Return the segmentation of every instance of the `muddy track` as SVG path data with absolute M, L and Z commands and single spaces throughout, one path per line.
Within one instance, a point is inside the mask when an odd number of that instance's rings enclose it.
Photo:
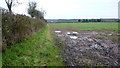
M 116 39 L 112 39 L 105 37 L 100 37 L 103 36 L 113 36 L 111 35 L 115 36 L 120 34 L 114 32 L 108 31 L 98 31 L 100 32 L 96 31 L 80 31 L 64 30 L 57 30 L 55 31 L 54 31 L 59 38 L 63 41 L 64 41 L 65 44 L 63 48 L 61 49 L 64 51 L 63 54 L 63 58 L 65 63 L 69 66 L 73 66 L 80 65 L 78 66 L 85 64 L 90 65 L 88 64 L 96 66 L 97 65 L 114 66 L 118 65 L 118 56 L 119 58 L 118 51 L 118 40 Z

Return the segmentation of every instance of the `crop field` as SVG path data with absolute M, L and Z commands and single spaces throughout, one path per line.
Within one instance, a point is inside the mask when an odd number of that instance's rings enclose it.
M 50 25 L 52 29 L 62 29 L 75 30 L 79 30 L 77 31 L 81 30 L 83 31 L 86 30 L 88 31 L 91 30 L 89 31 L 94 30 L 99 30 L 103 31 L 107 30 L 118 31 L 118 23 L 111 23 L 107 22 L 109 23 L 103 22 L 99 23 L 95 22 L 97 23 L 52 23 L 48 24 Z M 120 29 L 119 28 L 119 30 L 120 30 Z
M 64 61 L 67 65 L 74 66 L 78 65 L 83 66 L 81 65 L 96 66 L 106 66 L 106 65 L 110 66 L 114 66 L 118 65 L 117 58 L 118 56 L 119 58 L 118 51 L 118 39 L 120 36 L 120 34 L 118 32 L 120 29 L 118 28 L 119 24 L 118 23 L 114 23 L 104 22 L 99 23 L 95 22 L 97 23 L 50 23 L 49 25 L 51 29 L 58 37 L 59 38 L 64 42 L 64 46 L 62 50 L 63 51 L 64 51 L 63 55 L 64 59 Z

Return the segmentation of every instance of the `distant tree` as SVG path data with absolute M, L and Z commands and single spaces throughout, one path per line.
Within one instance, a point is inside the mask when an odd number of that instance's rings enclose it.
M 44 14 L 46 13 L 38 10 L 35 10 L 34 18 L 35 17 L 39 19 L 44 19 Z
M 86 22 L 86 18 L 85 20 L 84 18 L 82 22 Z
M 91 19 L 91 22 L 96 22 L 96 20 L 95 19 Z
M 120 22 L 120 19 L 118 19 L 117 22 Z
M 35 17 L 34 16 L 37 11 L 34 9 L 36 9 L 37 3 L 35 2 L 29 2 L 28 14 L 32 15 L 31 16 L 31 17 Z
M 20 3 L 16 0 L 5 0 L 6 3 L 8 8 L 9 12 L 12 13 L 12 7 L 16 4 L 22 4 Z
M 88 18 L 87 20 L 86 18 L 86 22 L 89 22 Z
M 79 19 L 78 22 L 81 22 L 81 19 Z
M 29 13 L 31 17 L 34 17 L 40 19 L 44 19 L 44 15 L 47 13 L 43 10 L 40 11 L 36 9 L 37 5 L 37 3 L 35 2 L 29 2 L 28 15 Z
M 101 22 L 101 19 L 97 19 L 97 22 Z
M 40 11 L 42 17 L 44 18 L 44 17 L 46 13 L 46 11 L 42 9 Z

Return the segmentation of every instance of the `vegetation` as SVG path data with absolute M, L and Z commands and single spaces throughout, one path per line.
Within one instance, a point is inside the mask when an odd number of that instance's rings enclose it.
M 78 22 L 93 22 L 91 21 L 97 22 L 95 23 L 56 23 L 48 24 L 49 26 L 46 26 L 46 22 L 44 18 L 45 11 L 36 9 L 37 5 L 37 3 L 35 2 L 29 2 L 28 15 L 29 13 L 32 18 L 31 18 L 27 16 L 23 15 L 16 14 L 12 13 L 12 8 L 15 3 L 16 5 L 15 1 L 18 3 L 17 0 L 9 0 L 5 0 L 6 4 L 7 4 L 8 10 L 4 9 L 2 9 L 2 52 L 3 50 L 2 58 L 2 62 L 1 62 L 0 63 L 0 67 L 3 63 L 3 66 L 65 66 L 61 57 L 59 54 L 61 53 L 60 48 L 64 43 L 57 40 L 57 38 L 55 41 L 55 36 L 53 36 L 50 29 L 55 30 L 56 29 L 64 29 L 73 30 L 94 31 L 92 30 L 101 31 L 109 30 L 112 31 L 120 31 L 120 29 L 118 29 L 118 23 L 97 23 L 102 21 L 98 19 L 96 20 L 88 20 L 86 19 L 82 20 L 78 20 Z M 111 38 L 118 38 L 115 36 Z M 57 41 L 59 43 L 54 43 Z M 59 46 L 54 46 L 57 45 Z M 8 11 L 9 9 L 9 13 Z M 50 26 L 50 28 L 48 27 Z M 0 55 L 1 57 L 1 53 Z M 34 17 L 36 18 L 33 18 Z M 1 61 L 1 59 L 0 60 Z
M 41 20 L 30 18 L 24 15 L 17 15 L 19 14 L 16 15 L 8 13 L 3 13 L 2 16 L 2 38 L 3 42 L 2 47 L 3 45 L 3 50 L 4 52 L 7 48 L 7 46 L 11 46 L 11 45 L 22 41 L 23 40 L 28 38 L 29 37 L 35 32 L 41 29 L 46 25 L 44 20 Z
M 60 56 L 58 55 L 60 51 L 59 52 L 59 48 L 56 47 L 53 42 L 54 42 L 52 37 L 51 36 L 50 31 L 48 27 L 45 27 L 45 28 L 36 34 L 31 37 L 27 40 L 25 40 L 22 42 L 14 45 L 8 50 L 3 54 L 3 66 L 61 66 L 65 65 L 63 64 Z
M 29 2 L 28 15 L 29 13 L 31 17 L 36 17 L 38 19 L 44 19 L 44 17 L 45 11 L 40 10 L 42 11 L 40 11 L 36 9 L 37 5 L 37 3 L 35 2 Z
M 34 18 L 35 12 L 35 11 L 37 4 L 36 2 L 29 2 L 28 14 L 30 14 L 32 18 L 33 16 Z
M 52 35 L 51 34 L 49 29 L 45 22 L 44 16 L 45 12 L 44 11 L 40 11 L 36 9 L 36 4 L 38 4 L 34 2 L 30 3 L 29 4 L 28 12 L 31 16 L 36 18 L 31 18 L 27 16 L 23 15 L 16 14 L 12 13 L 12 11 L 11 9 L 15 0 L 5 0 L 8 7 L 8 10 L 4 9 L 2 9 L 2 48 L 3 53 L 2 56 L 2 62 L 0 62 L 0 67 L 1 65 L 6 66 L 63 66 L 65 65 L 62 60 L 60 54 L 59 56 L 60 51 L 58 47 L 55 46 L 55 42 Z M 8 11 L 9 9 L 9 13 Z M 0 55 L 1 57 L 1 53 Z
M 120 32 L 120 29 L 118 29 L 118 23 L 107 23 L 101 22 L 103 23 L 52 23 L 48 25 L 50 25 L 52 29 L 65 29 L 72 30 L 76 30 L 89 31 L 96 30 L 99 31 L 97 30 L 103 31 L 107 30 L 118 31 L 119 30 Z
M 117 32 L 120 31 L 119 27 L 118 29 L 119 23 L 113 23 L 109 22 L 111 23 L 107 22 L 108 23 L 104 22 L 100 22 L 102 23 L 51 23 L 49 24 L 52 30 L 61 29 L 73 30 L 82 31 L 113 31 Z M 120 38 L 120 36 L 98 36 L 101 37 L 105 37 L 109 38 L 116 39 Z

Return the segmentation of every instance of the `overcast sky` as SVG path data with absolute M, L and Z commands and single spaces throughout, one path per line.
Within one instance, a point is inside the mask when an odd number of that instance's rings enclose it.
M 45 16 L 46 19 L 73 19 L 88 18 L 118 18 L 118 3 L 120 0 L 17 0 L 19 1 L 23 4 L 16 6 L 15 6 L 12 8 L 13 12 L 21 14 L 25 14 L 27 15 L 28 2 L 30 1 L 34 1 L 37 2 L 37 9 L 41 9 L 41 8 L 45 10 L 47 14 Z M 0 0 L 0 6 L 6 8 L 7 8 L 6 4 L 4 0 Z

